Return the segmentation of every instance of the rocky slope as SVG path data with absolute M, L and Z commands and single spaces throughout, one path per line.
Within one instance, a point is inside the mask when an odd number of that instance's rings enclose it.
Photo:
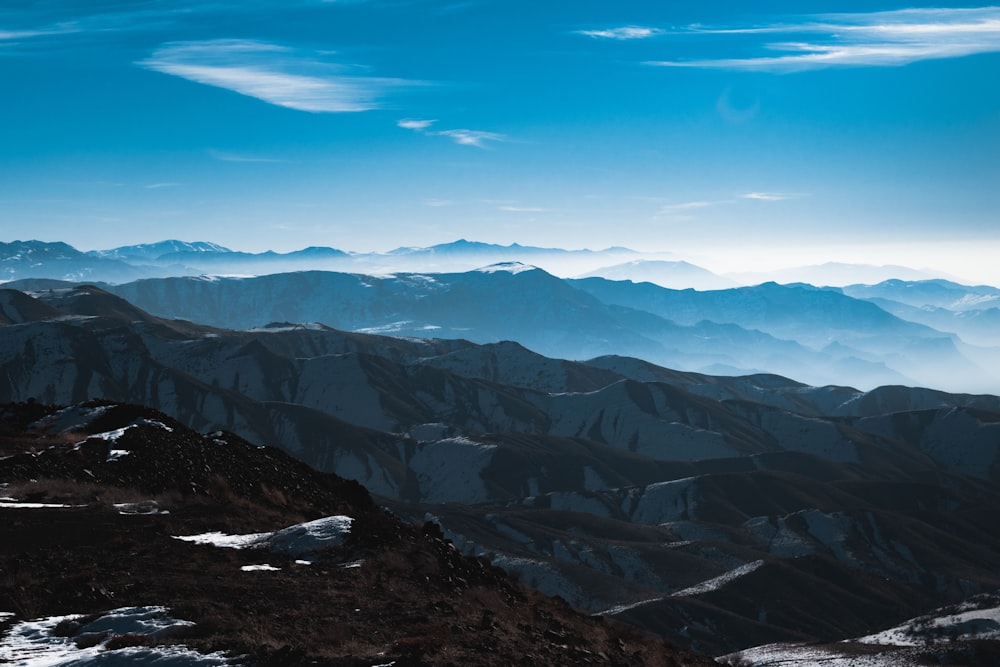
M 434 528 L 401 523 L 378 508 L 359 484 L 315 471 L 274 449 L 256 447 L 229 433 L 197 434 L 162 414 L 136 406 L 91 403 L 60 409 L 24 403 L 0 406 L 0 534 L 0 660 L 21 664 L 44 657 L 80 664 L 208 664 L 369 666 L 374 665 L 543 665 L 705 665 L 713 663 L 615 623 L 581 614 L 564 603 L 525 589 L 483 560 L 461 556 Z

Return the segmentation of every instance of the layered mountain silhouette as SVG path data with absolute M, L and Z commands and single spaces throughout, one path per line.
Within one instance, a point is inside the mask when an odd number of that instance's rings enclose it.
M 144 403 L 201 432 L 228 431 L 255 443 L 276 445 L 315 468 L 361 482 L 403 517 L 434 523 L 456 546 L 519 575 L 522 581 L 592 612 L 607 614 L 715 655 L 774 641 L 834 640 L 873 632 L 1000 585 L 1000 544 L 993 528 L 1000 516 L 1000 398 L 893 386 L 866 392 L 842 386 L 813 387 L 771 374 L 724 377 L 674 370 L 614 354 L 579 363 L 541 356 L 516 343 L 372 335 L 286 321 L 237 331 L 155 316 L 104 290 L 91 286 L 22 292 L 0 289 L 0 400 L 72 404 L 95 397 Z M 435 292 L 462 292 L 470 310 L 492 280 L 531 280 L 535 290 L 565 290 L 580 322 L 599 322 L 615 308 L 536 269 L 508 266 L 482 271 L 449 285 L 439 277 L 409 276 L 360 285 L 367 278 L 317 273 L 275 278 L 258 302 L 239 300 L 241 281 L 152 281 L 162 296 L 201 288 L 224 312 L 267 320 L 273 307 L 302 308 L 331 288 L 356 317 L 419 285 L 432 313 Z M 535 310 L 539 330 L 563 315 Z M 366 289 L 383 295 L 372 302 L 355 296 Z M 502 334 L 503 318 L 489 320 Z M 235 292 L 214 292 L 219 283 Z
M 814 385 L 839 384 L 869 388 L 890 383 L 982 391 L 998 385 L 994 348 L 973 349 L 954 336 L 898 317 L 865 300 L 803 285 L 765 285 L 704 292 L 666 289 L 652 284 L 601 279 L 563 280 L 528 264 L 508 263 L 462 273 L 432 274 L 401 273 L 384 276 L 312 271 L 243 278 L 175 278 L 142 280 L 106 288 L 145 309 L 163 317 L 205 321 L 216 326 L 244 329 L 275 321 L 320 322 L 339 329 L 415 337 L 463 338 L 480 344 L 512 339 L 545 356 L 582 360 L 609 354 L 639 357 L 669 368 L 724 374 L 770 372 L 794 377 Z
M 578 251 L 460 241 L 423 248 L 401 248 L 388 253 L 352 253 L 330 248 L 308 248 L 290 253 L 243 253 L 209 243 L 168 241 L 82 254 L 63 244 L 16 243 L 0 248 L 0 267 L 14 289 L 58 288 L 49 279 L 96 280 L 95 262 L 115 268 L 103 286 L 156 315 L 242 329 L 277 321 L 318 322 L 344 330 L 422 337 L 463 338 L 480 344 L 512 339 L 543 355 L 580 360 L 608 354 L 634 356 L 665 367 L 715 374 L 777 373 L 815 385 L 836 384 L 869 388 L 889 384 L 923 386 L 957 392 L 1000 392 L 1000 317 L 995 288 L 963 286 L 943 280 L 899 281 L 831 288 L 772 283 L 712 290 L 670 289 L 653 283 L 723 287 L 702 269 L 681 261 L 639 259 L 627 249 Z M 511 258 L 543 262 L 548 266 L 591 263 L 601 276 L 570 281 Z M 614 257 L 630 261 L 608 266 Z

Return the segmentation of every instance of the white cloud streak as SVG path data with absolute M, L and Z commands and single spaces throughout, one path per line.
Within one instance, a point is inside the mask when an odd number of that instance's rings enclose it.
M 509 205 L 498 206 L 498 210 L 509 212 L 534 213 L 546 212 L 547 209 L 536 207 L 525 207 Z
M 691 25 L 685 33 L 695 35 L 761 34 L 794 36 L 799 38 L 759 45 L 778 55 L 684 61 L 678 60 L 648 61 L 649 66 L 708 68 L 779 72 L 790 72 L 837 66 L 900 66 L 923 60 L 955 58 L 978 54 L 1000 52 L 1000 7 L 949 9 L 916 9 L 854 14 L 830 14 L 808 17 L 796 23 L 714 29 Z
M 353 76 L 347 67 L 319 60 L 312 55 L 300 53 L 290 48 L 264 42 L 244 40 L 211 40 L 200 42 L 182 42 L 166 44 L 158 49 L 148 58 L 137 63 L 144 68 L 176 76 L 202 84 L 230 90 L 274 105 L 306 112 L 357 112 L 378 109 L 383 106 L 382 98 L 391 91 L 420 83 L 396 79 Z
M 438 121 L 434 120 L 418 119 L 402 119 L 397 122 L 397 126 L 401 128 L 419 131 L 425 130 Z
M 457 144 L 467 146 L 471 146 L 479 148 L 488 148 L 488 142 L 503 142 L 509 140 L 505 135 L 493 132 L 465 129 L 453 129 L 430 131 L 430 127 L 437 122 L 436 120 L 416 119 L 404 119 L 396 122 L 398 127 L 415 131 L 428 136 L 440 136 L 449 138 Z
M 248 155 L 210 149 L 207 153 L 213 158 L 225 162 L 248 163 L 280 163 L 285 160 Z
M 661 33 L 661 30 L 654 28 L 638 26 L 626 26 L 617 28 L 598 30 L 582 30 L 576 31 L 576 34 L 587 36 L 600 39 L 606 39 L 622 41 L 650 38 Z
M 707 208 L 719 205 L 725 203 L 730 203 L 727 201 L 691 201 L 675 204 L 665 205 L 660 208 L 661 213 L 670 213 L 695 210 Z
M 456 143 L 460 145 L 477 147 L 478 148 L 486 148 L 488 142 L 500 142 L 507 141 L 507 137 L 502 134 L 492 132 L 464 129 L 455 129 L 451 130 L 444 130 L 430 133 L 434 135 L 447 137 L 451 139 Z
M 749 192 L 740 196 L 744 199 L 771 202 L 775 202 L 801 198 L 807 196 L 807 195 L 799 193 L 782 193 L 760 192 Z

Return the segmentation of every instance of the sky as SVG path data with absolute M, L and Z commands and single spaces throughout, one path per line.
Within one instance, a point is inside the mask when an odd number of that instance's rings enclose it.
M 572 248 L 620 246 L 703 258 L 718 271 L 836 261 L 933 266 L 1000 285 L 1000 118 L 1000 7 L 944 2 L 762 2 L 471 0 L 43 0 L 4 2 L 0 11 L 0 240 L 61 240 L 87 251 L 172 238 L 210 241 L 244 251 L 287 251 L 315 245 L 365 252 L 466 240 Z

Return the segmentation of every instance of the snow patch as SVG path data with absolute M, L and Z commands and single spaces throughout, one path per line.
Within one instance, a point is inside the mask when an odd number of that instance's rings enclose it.
M 15 499 L 0 499 L 0 508 L 35 509 L 60 509 L 81 507 L 83 506 L 55 503 L 42 503 L 20 502 Z
M 718 590 L 727 584 L 735 580 L 753 572 L 765 564 L 763 560 L 757 560 L 741 566 L 714 578 L 710 579 L 691 587 L 673 593 L 671 597 L 683 597 L 699 595 Z
M 237 535 L 231 535 L 220 532 L 212 532 L 187 536 L 172 536 L 176 539 L 201 544 L 206 544 L 222 548 L 242 549 L 267 547 L 273 552 L 297 556 L 318 551 L 340 544 L 349 533 L 353 520 L 352 516 L 334 515 L 290 526 L 275 532 L 268 532 Z
M 231 535 L 220 532 L 208 532 L 202 534 L 183 536 L 171 536 L 175 539 L 201 544 L 210 545 L 221 548 L 243 549 L 261 546 L 273 533 L 258 533 L 238 535 Z
M 537 266 L 527 265 L 520 262 L 501 262 L 477 269 L 476 272 L 489 274 L 496 273 L 504 273 L 517 274 L 530 271 L 537 270 Z
M 264 564 L 259 564 L 247 565 L 241 566 L 240 570 L 245 572 L 266 571 L 279 571 L 282 569 L 271 565 L 266 563 Z
M 274 533 L 266 540 L 271 552 L 285 553 L 291 556 L 297 556 L 318 551 L 341 544 L 349 533 L 354 519 L 347 516 L 335 515 L 291 526 Z
M 110 406 L 87 407 L 83 406 L 70 406 L 31 424 L 28 429 L 46 432 L 64 432 L 76 430 L 80 430 L 92 421 L 106 412 Z
M 855 640 L 862 643 L 908 647 L 922 646 L 933 641 L 1000 640 L 1000 608 L 994 607 L 983 609 L 972 609 L 935 617 L 927 616 L 914 619 L 902 625 Z
M 76 637 L 55 636 L 54 630 L 62 621 L 72 621 L 80 616 L 57 616 L 21 622 L 12 627 L 0 641 L 0 663 L 10 663 L 25 667 L 68 667 L 103 666 L 112 667 L 141 664 L 169 667 L 179 667 L 227 665 L 231 662 L 222 653 L 202 654 L 180 645 L 149 647 L 130 647 L 113 650 L 106 649 L 106 642 L 116 636 L 127 634 L 140 634 L 157 640 L 168 636 L 176 630 L 195 625 L 191 622 L 170 617 L 166 608 L 161 606 L 117 608 L 80 627 L 77 636 L 86 635 L 101 639 L 95 645 L 84 648 L 77 647 Z

